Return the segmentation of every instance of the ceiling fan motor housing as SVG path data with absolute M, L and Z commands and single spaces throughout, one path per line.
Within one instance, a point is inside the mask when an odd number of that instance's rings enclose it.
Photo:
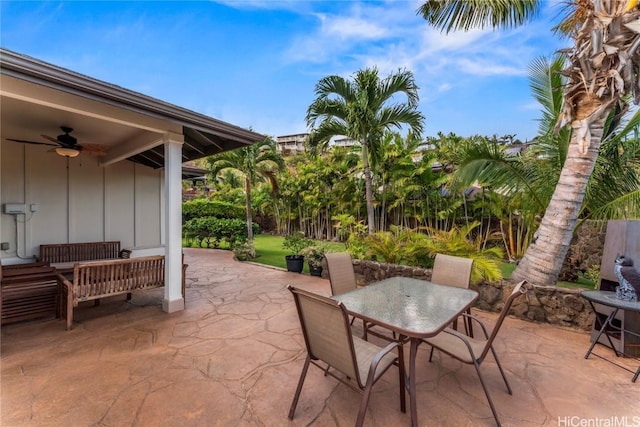
M 78 139 L 68 134 L 73 131 L 73 129 L 68 127 L 62 126 L 61 128 L 64 133 L 65 134 L 59 135 L 56 140 L 65 146 L 72 147 L 76 145 Z

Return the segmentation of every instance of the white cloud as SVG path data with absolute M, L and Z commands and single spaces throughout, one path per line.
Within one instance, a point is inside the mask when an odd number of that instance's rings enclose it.
M 449 91 L 453 86 L 449 83 L 443 83 L 439 85 L 438 84 L 437 91 L 441 93 Z
M 453 51 L 472 47 L 480 39 L 490 34 L 490 32 L 483 30 L 477 30 L 463 31 L 446 34 L 440 32 L 430 27 L 425 27 L 422 38 L 422 44 L 424 52 L 435 53 L 441 51 Z
M 321 32 L 330 37 L 336 37 L 342 40 L 349 39 L 379 39 L 384 37 L 388 34 L 388 30 L 383 27 L 379 26 L 374 23 L 358 17 L 330 17 L 324 14 L 318 16 L 322 24 Z
M 467 74 L 479 76 L 519 76 L 526 75 L 526 69 L 520 67 L 507 65 L 501 65 L 492 61 L 483 60 L 481 59 L 464 58 L 456 61 L 460 71 Z

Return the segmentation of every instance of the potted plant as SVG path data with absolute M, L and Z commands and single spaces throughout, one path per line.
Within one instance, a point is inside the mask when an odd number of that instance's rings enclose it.
M 311 245 L 311 240 L 305 237 L 304 233 L 297 231 L 286 236 L 283 243 L 283 248 L 289 250 L 293 253 L 285 256 L 287 267 L 287 271 L 289 271 L 301 273 L 304 266 L 304 257 L 301 253 L 302 249 Z
M 302 249 L 301 252 L 308 264 L 310 273 L 313 276 L 321 276 L 322 271 L 323 267 L 322 266 L 324 255 L 326 252 L 326 247 L 323 245 L 313 245 Z

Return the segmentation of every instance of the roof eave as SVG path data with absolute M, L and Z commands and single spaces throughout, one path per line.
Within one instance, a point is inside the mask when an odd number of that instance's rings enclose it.
M 213 130 L 227 134 L 232 139 L 244 144 L 249 145 L 265 139 L 265 135 L 233 125 L 161 100 L 86 76 L 36 59 L 28 56 L 0 48 L 0 72 L 11 76 L 82 96 L 101 100 L 120 107 L 176 122 L 183 126 L 206 132 Z

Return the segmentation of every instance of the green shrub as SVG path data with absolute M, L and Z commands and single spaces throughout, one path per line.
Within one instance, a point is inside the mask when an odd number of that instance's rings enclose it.
M 285 249 L 287 249 L 295 255 L 299 255 L 302 249 L 312 245 L 313 241 L 309 239 L 300 231 L 297 231 L 285 236 L 282 247 Z
M 455 227 L 447 231 L 432 229 L 428 229 L 428 235 L 411 230 L 404 230 L 398 227 L 391 227 L 389 232 L 380 232 L 367 236 L 364 240 L 368 255 L 387 263 L 404 264 L 426 268 L 433 268 L 433 261 L 437 253 L 470 258 L 474 259 L 471 281 L 476 283 L 482 280 L 490 282 L 495 282 L 502 279 L 502 273 L 500 269 L 500 262 L 503 257 L 503 251 L 498 247 L 484 247 L 480 238 L 472 239 L 471 232 L 480 224 L 475 222 L 459 229 Z
M 213 247 L 218 248 L 223 244 L 232 248 L 248 240 L 246 221 L 241 219 L 231 219 L 211 217 L 194 218 L 186 222 L 183 227 L 183 236 L 189 245 L 195 244 L 200 247 Z M 258 233 L 259 229 L 258 225 L 253 222 L 253 228 L 254 234 Z
M 302 254 L 311 267 L 317 268 L 322 266 L 324 256 L 327 251 L 327 246 L 322 244 L 304 247 L 300 252 L 300 256 Z
M 234 218 L 241 219 L 246 218 L 246 212 L 245 207 L 222 201 L 210 201 L 206 199 L 198 199 L 190 201 L 184 202 L 182 208 L 183 221 L 186 222 L 195 218 L 204 217 L 212 217 L 233 219 Z

